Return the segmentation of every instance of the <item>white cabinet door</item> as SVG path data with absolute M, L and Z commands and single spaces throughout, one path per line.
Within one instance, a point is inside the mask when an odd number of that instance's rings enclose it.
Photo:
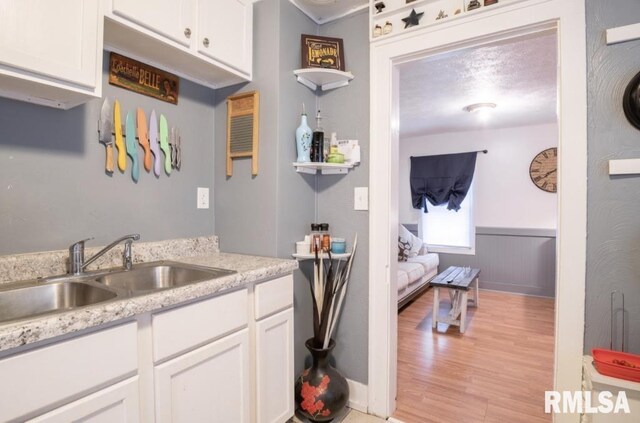
M 196 36 L 195 29 L 195 0 L 113 0 L 113 13 L 127 19 L 166 37 L 178 43 L 186 46 L 190 46 L 192 41 Z
M 139 421 L 139 404 L 138 377 L 136 376 L 73 402 L 29 421 L 31 423 L 65 423 L 70 422 L 113 423 L 135 423 Z
M 251 76 L 252 56 L 252 37 L 253 17 L 252 12 L 253 4 L 251 0 L 198 0 L 198 33 L 197 48 L 199 52 Z
M 256 391 L 257 405 L 257 423 L 283 423 L 294 415 L 294 396 L 293 392 L 294 386 L 293 329 L 293 309 L 290 308 L 277 314 L 256 322 L 256 334 L 257 340 L 256 345 L 257 375 Z
M 24 71 L 56 80 L 72 82 L 81 86 L 93 88 L 102 81 L 97 81 L 98 55 L 102 56 L 102 15 L 99 8 L 99 0 L 1 0 L 0 5 L 0 74 L 12 71 Z
M 250 422 L 250 386 L 249 339 L 248 328 L 240 331 L 155 367 L 156 409 L 156 418 L 159 423 L 233 422 L 237 423 Z

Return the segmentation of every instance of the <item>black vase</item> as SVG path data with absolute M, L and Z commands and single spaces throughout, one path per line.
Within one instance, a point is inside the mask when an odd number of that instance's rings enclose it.
M 315 348 L 311 337 L 305 344 L 306 348 L 310 351 L 313 361 L 311 367 L 304 370 L 296 381 L 295 389 L 296 405 L 299 413 L 312 422 L 328 422 L 335 418 L 347 404 L 349 396 L 349 390 L 346 378 L 329 363 L 329 356 L 335 346 L 335 342 L 332 338 L 327 349 Z

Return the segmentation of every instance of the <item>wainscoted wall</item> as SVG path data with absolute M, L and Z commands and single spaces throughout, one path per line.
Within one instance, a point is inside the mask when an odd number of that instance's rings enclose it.
M 469 266 L 481 269 L 479 281 L 481 288 L 524 294 L 551 297 L 555 297 L 556 236 L 555 230 L 476 227 L 476 255 L 440 254 L 440 260 L 439 271 L 443 270 L 450 266 Z M 405 225 L 413 232 L 417 234 L 417 225 Z

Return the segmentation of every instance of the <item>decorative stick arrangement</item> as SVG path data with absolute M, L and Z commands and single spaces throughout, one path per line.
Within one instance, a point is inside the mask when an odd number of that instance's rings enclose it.
M 320 248 L 316 248 L 314 264 L 314 280 L 309 282 L 313 305 L 313 324 L 314 334 L 313 341 L 316 348 L 327 349 L 339 319 L 347 289 L 353 260 L 357 246 L 357 234 L 356 234 L 351 255 L 341 268 L 342 260 L 332 260 L 330 251 L 328 253 L 329 259 L 326 267 L 321 255 L 317 253 Z

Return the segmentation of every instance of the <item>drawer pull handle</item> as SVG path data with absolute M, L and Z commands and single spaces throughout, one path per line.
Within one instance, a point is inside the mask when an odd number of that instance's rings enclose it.
M 204 38 L 203 40 L 203 44 L 205 47 L 209 47 L 210 42 L 208 38 Z
M 186 29 L 185 27 L 184 34 L 186 38 L 190 38 L 191 34 L 191 32 L 190 28 L 187 27 Z

